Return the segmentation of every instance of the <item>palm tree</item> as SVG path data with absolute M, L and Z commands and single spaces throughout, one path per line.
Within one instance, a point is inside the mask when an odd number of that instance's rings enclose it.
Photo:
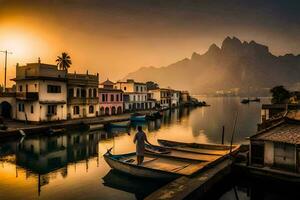
M 69 53 L 64 52 L 60 55 L 62 56 L 57 56 L 56 63 L 57 61 L 57 67 L 58 65 L 59 69 L 63 70 L 67 70 L 65 71 L 68 72 L 68 67 L 69 69 L 72 63 L 71 58 L 68 54 Z

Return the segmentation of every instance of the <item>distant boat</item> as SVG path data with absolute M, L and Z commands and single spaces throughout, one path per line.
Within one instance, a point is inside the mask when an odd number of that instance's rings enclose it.
M 138 113 L 134 113 L 133 115 L 132 113 L 130 120 L 134 122 L 141 122 L 146 121 L 146 115 L 144 114 Z
M 250 103 L 249 97 L 248 99 L 244 99 L 240 102 L 243 104 L 247 104 Z
M 255 102 L 260 102 L 260 98 L 256 97 L 256 98 L 250 100 L 250 101 Z

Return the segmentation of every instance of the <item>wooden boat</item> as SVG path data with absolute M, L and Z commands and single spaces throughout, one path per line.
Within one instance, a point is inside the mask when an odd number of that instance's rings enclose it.
M 104 125 L 102 124 L 90 124 L 89 126 L 89 130 L 94 131 L 92 130 L 96 130 L 103 129 Z
M 111 155 L 111 149 L 104 154 L 104 158 L 110 167 L 121 172 L 129 174 L 135 176 L 144 178 L 159 179 L 174 179 L 181 176 L 192 176 L 204 167 L 208 162 L 197 161 L 189 159 L 183 158 L 173 158 L 165 157 L 155 154 L 150 155 L 145 153 L 144 161 L 141 165 L 137 165 L 136 154 L 132 153 L 117 155 Z
M 145 114 L 135 113 L 133 115 L 132 113 L 130 120 L 134 122 L 141 122 L 146 121 L 146 115 Z
M 240 147 L 237 145 L 233 145 L 231 148 L 230 145 L 209 144 L 193 143 L 188 143 L 173 141 L 167 140 L 163 140 L 159 139 L 158 142 L 161 145 L 167 147 L 171 147 L 174 149 L 188 152 L 192 152 L 197 153 L 211 155 L 217 155 L 222 156 L 227 154 L 230 153 L 230 147 L 232 152 L 238 149 Z
M 66 129 L 64 128 L 50 128 L 47 130 L 47 134 L 49 135 L 53 135 L 60 134 L 66 131 Z
M 145 144 L 145 149 L 147 154 L 161 154 L 159 155 L 163 157 L 178 158 L 183 158 L 200 161 L 207 162 L 211 162 L 215 161 L 223 156 L 223 155 L 210 154 L 206 153 L 196 152 L 192 152 L 185 149 L 182 149 L 174 147 L 164 147 L 160 146 L 152 145 Z
M 125 121 L 121 122 L 116 122 L 110 123 L 108 124 L 108 128 L 128 128 L 130 125 L 130 121 Z

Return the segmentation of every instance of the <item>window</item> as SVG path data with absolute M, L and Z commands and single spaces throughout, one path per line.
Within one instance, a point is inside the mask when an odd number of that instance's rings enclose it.
M 95 87 L 93 90 L 93 97 L 97 97 L 97 89 Z
M 32 104 L 31 107 L 31 113 L 34 113 L 34 108 Z
M 48 107 L 47 114 L 50 115 L 56 115 L 57 111 L 57 105 L 48 105 Z
M 123 96 L 124 95 L 120 94 L 120 101 L 123 101 Z
M 133 101 L 136 101 L 136 96 L 134 95 L 133 97 Z
M 102 102 L 105 102 L 105 94 L 102 94 Z
M 72 88 L 71 87 L 68 91 L 68 97 L 74 97 L 74 89 Z
M 141 92 L 143 92 L 143 87 L 141 87 Z
M 126 91 L 126 87 L 122 88 L 125 90 L 123 91 Z
M 74 106 L 73 109 L 73 114 L 76 115 L 80 114 L 79 106 Z
M 76 97 L 80 97 L 80 90 L 81 89 L 77 88 L 76 93 Z
M 92 95 L 92 90 L 91 87 L 88 91 L 88 97 L 90 97 L 91 99 Z
M 111 101 L 114 101 L 114 95 L 112 93 L 111 97 Z
M 81 97 L 85 98 L 86 96 L 86 90 L 85 89 L 81 89 Z
M 19 113 L 20 112 L 24 112 L 25 110 L 24 104 L 23 103 L 19 103 L 18 106 Z
M 61 93 L 61 86 L 53 85 L 47 85 L 47 92 L 50 93 Z
M 28 85 L 26 83 L 26 92 L 28 92 Z
M 140 87 L 136 86 L 136 92 L 138 92 L 139 88 Z
M 116 97 L 116 101 L 119 101 L 119 94 L 117 94 Z
M 94 113 L 94 106 L 90 105 L 89 108 L 89 113 Z
M 22 86 L 21 84 L 19 87 L 19 92 L 22 92 L 23 91 Z
M 34 84 L 35 88 L 35 92 L 37 89 L 37 84 Z

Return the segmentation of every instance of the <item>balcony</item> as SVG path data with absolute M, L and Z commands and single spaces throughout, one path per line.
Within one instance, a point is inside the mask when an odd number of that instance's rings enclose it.
M 94 105 L 99 103 L 99 99 L 98 97 L 94 98 L 80 98 L 72 97 L 68 97 L 68 104 L 76 105 L 80 104 L 78 105 Z
M 34 101 L 35 101 L 39 100 L 39 96 L 38 92 L 17 92 L 16 94 L 16 98 L 19 100 Z

